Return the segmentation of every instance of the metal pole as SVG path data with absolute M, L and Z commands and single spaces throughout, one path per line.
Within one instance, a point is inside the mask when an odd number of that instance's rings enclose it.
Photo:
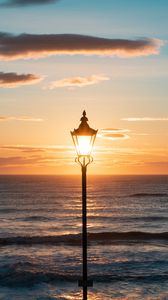
M 83 300 L 87 300 L 87 203 L 86 183 L 86 176 L 87 166 L 85 165 L 83 166 L 82 167 L 82 234 L 83 252 Z

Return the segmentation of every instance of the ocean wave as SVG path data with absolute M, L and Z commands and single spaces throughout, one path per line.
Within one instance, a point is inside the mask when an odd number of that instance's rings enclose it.
M 123 217 L 123 219 L 124 219 L 128 220 L 128 218 L 131 222 L 133 221 L 138 222 L 136 221 L 151 222 L 155 222 L 166 221 L 168 220 L 168 216 L 158 216 L 155 215 L 151 216 L 144 216 L 128 217 Z M 122 219 L 122 218 L 120 218 L 121 221 Z
M 5 213 L 7 214 L 12 213 L 10 214 L 15 213 L 28 213 L 26 212 L 31 213 L 31 212 L 33 213 L 38 212 L 38 213 L 42 212 L 40 213 L 46 212 L 44 213 L 49 212 L 53 212 L 53 208 L 51 207 L 52 208 L 46 207 L 48 208 L 44 207 L 46 208 L 40 207 L 36 208 L 36 207 L 31 208 L 27 205 L 26 207 L 26 204 L 24 208 L 14 207 L 16 208 L 0 208 L 0 213 Z
M 55 218 L 53 217 L 49 217 L 41 216 L 33 215 L 35 216 L 31 216 L 27 217 L 21 219 L 24 221 L 29 221 L 27 222 L 36 221 L 38 222 L 39 221 L 47 222 L 48 221 L 55 220 Z
M 119 242 L 117 243 L 126 242 L 139 242 L 157 240 L 161 240 L 168 241 L 168 232 L 155 233 L 147 232 L 134 231 L 131 231 L 127 232 L 106 232 L 88 233 L 88 239 L 89 243 L 107 244 L 114 243 Z M 82 237 L 81 234 L 66 234 L 68 235 L 48 236 L 24 236 L 6 237 L 0 238 L 0 246 L 11 245 L 17 244 L 18 245 L 34 245 L 45 244 L 56 245 L 65 244 L 74 246 L 76 245 L 80 245 L 82 241 Z
M 167 197 L 168 195 L 168 193 L 133 193 L 135 194 L 130 194 L 129 197 Z
M 55 272 L 40 271 L 30 270 L 26 270 L 22 268 L 18 268 L 17 269 L 15 265 L 8 268 L 6 265 L 6 271 L 0 272 L 0 286 L 11 287 L 17 288 L 18 287 L 31 287 L 37 284 L 42 283 L 50 283 L 50 284 L 58 282 L 78 282 L 78 280 L 81 280 L 81 276 L 79 272 Z M 150 283 L 157 282 L 163 282 L 168 280 L 168 273 L 152 273 L 132 274 L 125 272 L 119 273 L 116 271 L 114 272 L 103 274 L 92 273 L 88 278 L 88 280 L 92 280 L 93 282 L 108 283 L 120 281 L 131 282 L 137 282 L 135 281 L 142 282 Z
M 77 276 L 68 274 L 58 274 L 50 272 L 36 272 L 32 271 L 16 270 L 8 270 L 8 272 L 2 274 L 2 276 L 0 273 L 0 286 L 17 287 L 31 287 L 36 284 L 41 283 L 50 283 L 58 281 L 66 281 L 70 282 L 77 281 Z

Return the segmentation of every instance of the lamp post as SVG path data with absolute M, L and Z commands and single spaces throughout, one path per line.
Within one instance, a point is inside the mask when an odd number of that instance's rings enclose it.
M 81 122 L 78 128 L 71 132 L 72 138 L 76 149 L 77 155 L 76 159 L 75 160 L 79 165 L 80 163 L 82 174 L 82 237 L 83 259 L 83 277 L 81 281 L 79 281 L 79 286 L 83 286 L 83 300 L 87 300 L 87 287 L 91 286 L 94 284 L 90 281 L 88 281 L 87 268 L 87 194 L 86 183 L 87 185 L 86 179 L 87 167 L 93 160 L 91 153 L 96 136 L 97 132 L 98 131 L 93 129 L 87 124 L 88 120 L 86 116 L 86 112 L 84 111 L 83 110 L 83 115 L 81 119 L 80 120 Z

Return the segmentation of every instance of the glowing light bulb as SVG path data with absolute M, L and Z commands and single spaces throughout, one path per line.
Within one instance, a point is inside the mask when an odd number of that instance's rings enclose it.
M 78 150 L 81 156 L 82 155 L 89 155 L 92 149 L 91 140 L 90 136 L 78 136 Z

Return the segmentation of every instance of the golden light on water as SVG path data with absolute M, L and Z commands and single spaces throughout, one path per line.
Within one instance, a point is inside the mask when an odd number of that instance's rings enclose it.
M 74 291 L 72 296 L 72 294 L 70 295 L 66 293 L 62 295 L 64 296 L 62 297 L 65 297 L 65 299 L 70 300 L 81 300 L 82 298 L 82 292 L 80 291 L 81 292 L 75 292 L 74 294 Z M 102 300 L 102 294 L 97 295 L 97 292 L 96 294 L 93 292 L 89 292 L 88 299 L 89 300 Z M 126 299 L 121 299 L 123 300 L 124 300 Z M 120 299 L 116 299 L 119 300 L 120 300 Z
M 102 292 L 98 292 L 97 289 L 93 289 L 95 290 L 89 292 L 88 295 L 88 300 L 107 300 L 110 298 L 105 296 L 104 296 Z M 81 300 L 82 298 L 82 293 L 81 291 L 79 292 L 72 292 L 70 296 L 68 293 L 64 293 L 63 296 L 66 300 Z M 110 300 L 125 300 L 134 299 L 134 296 L 136 296 L 136 293 L 132 293 L 130 294 L 131 298 L 128 296 L 128 297 L 123 296 L 119 297 L 111 296 Z

